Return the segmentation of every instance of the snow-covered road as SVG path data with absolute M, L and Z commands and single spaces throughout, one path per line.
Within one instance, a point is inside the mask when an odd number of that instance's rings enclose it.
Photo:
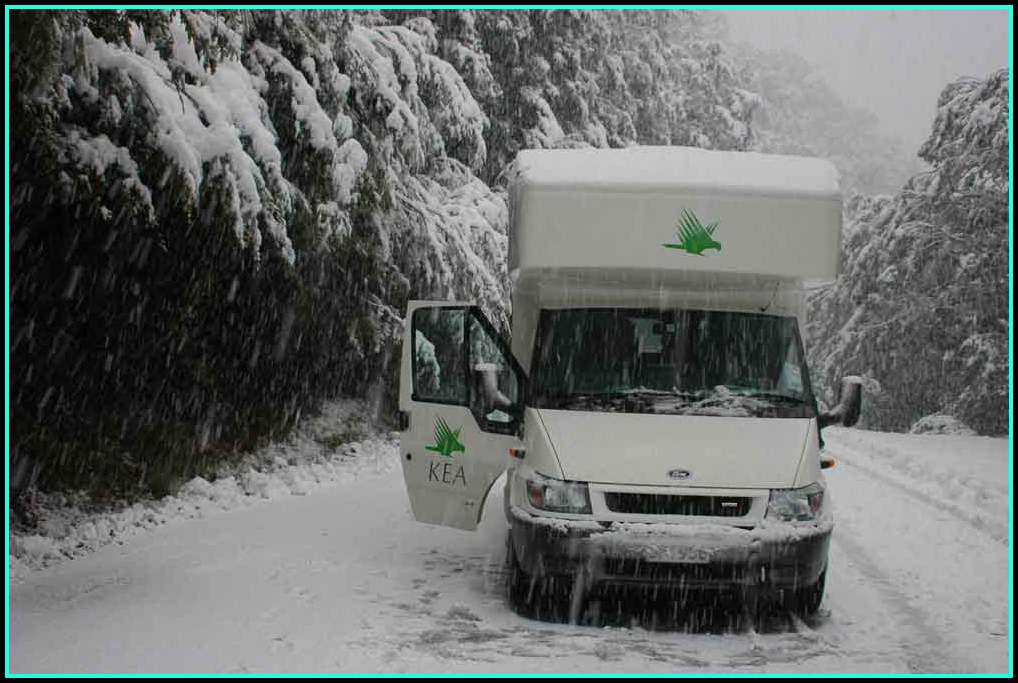
M 920 671 L 1007 672 L 1008 661 L 1008 444 L 1006 439 L 893 435 L 832 428 L 824 434 L 840 465 L 827 474 L 837 514 L 826 598 L 819 617 L 809 625 L 792 619 L 767 633 L 657 630 L 645 603 L 606 626 L 578 626 L 530 621 L 509 611 L 503 597 L 504 522 L 499 487 L 491 497 L 481 531 L 470 533 L 416 524 L 410 516 L 393 445 L 390 467 L 370 469 L 304 496 L 287 496 L 229 512 L 211 511 L 199 518 L 180 520 L 54 567 L 33 571 L 11 586 L 11 666 L 15 672 L 533 672 L 832 671 L 843 672 Z M 724 620 L 707 607 L 705 620 Z

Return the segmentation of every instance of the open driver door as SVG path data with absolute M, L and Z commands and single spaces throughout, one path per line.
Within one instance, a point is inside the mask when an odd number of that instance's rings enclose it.
M 509 464 L 509 448 L 521 446 L 519 436 L 522 419 L 525 376 L 506 344 L 478 307 L 463 303 L 412 301 L 408 306 L 401 361 L 399 404 L 401 415 L 400 455 L 406 487 L 414 517 L 420 522 L 473 530 L 479 525 L 487 492 Z

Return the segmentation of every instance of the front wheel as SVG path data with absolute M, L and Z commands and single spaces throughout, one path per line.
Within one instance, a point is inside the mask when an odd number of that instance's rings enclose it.
M 815 583 L 803 587 L 796 590 L 792 593 L 792 604 L 788 606 L 797 614 L 804 617 L 814 616 L 819 609 L 824 594 L 825 586 L 826 568 L 820 575 Z
M 529 603 L 529 594 L 531 590 L 531 580 L 529 575 L 524 572 L 520 565 L 516 555 L 511 533 L 507 539 L 506 562 L 506 596 L 510 606 L 515 611 L 522 614 L 525 606 Z
M 583 588 L 582 584 L 569 576 L 561 575 L 547 575 L 533 576 L 521 568 L 511 536 L 507 540 L 506 563 L 506 596 L 510 608 L 519 615 L 548 621 L 574 623 L 577 618 L 578 604 L 582 604 L 582 599 L 578 602 L 577 597 L 585 597 L 585 593 L 578 593 L 576 588 Z

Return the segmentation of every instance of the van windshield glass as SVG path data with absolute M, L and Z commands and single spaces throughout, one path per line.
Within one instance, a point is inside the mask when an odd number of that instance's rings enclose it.
M 596 411 L 762 417 L 812 417 L 816 415 L 795 318 L 725 311 L 589 308 L 585 309 L 542 310 L 532 373 L 531 403 L 534 407 Z

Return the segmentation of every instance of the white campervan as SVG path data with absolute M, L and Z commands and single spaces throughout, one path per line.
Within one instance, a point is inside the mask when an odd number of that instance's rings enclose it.
M 835 279 L 839 262 L 841 198 L 835 167 L 819 159 L 673 147 L 521 151 L 510 186 L 511 346 L 471 303 L 415 301 L 408 306 L 401 367 L 402 465 L 413 514 L 423 522 L 475 530 L 491 485 L 505 471 L 511 599 L 532 601 L 536 589 L 609 583 L 650 582 L 688 587 L 741 586 L 755 596 L 774 596 L 806 613 L 817 610 L 823 593 L 832 522 L 820 431 L 826 423 L 856 421 L 861 401 L 858 383 L 844 382 L 838 408 L 821 415 L 812 390 L 802 342 L 807 287 Z

